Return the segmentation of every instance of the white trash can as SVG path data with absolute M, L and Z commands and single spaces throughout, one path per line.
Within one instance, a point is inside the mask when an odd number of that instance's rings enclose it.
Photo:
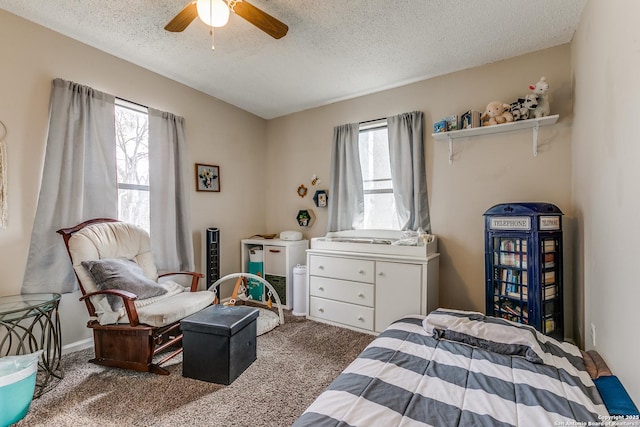
M 296 316 L 305 316 L 308 314 L 307 305 L 308 295 L 307 272 L 307 266 L 298 264 L 293 269 L 293 307 L 292 314 Z

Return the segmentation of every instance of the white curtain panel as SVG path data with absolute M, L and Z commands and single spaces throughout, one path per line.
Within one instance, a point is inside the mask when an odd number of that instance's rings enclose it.
M 426 232 L 430 232 L 430 217 L 429 213 L 424 149 L 424 121 L 423 112 L 415 111 L 386 118 L 387 119 L 392 182 L 393 186 L 397 212 L 402 224 L 402 230 L 417 230 L 421 228 Z
M 56 233 L 58 229 L 75 225 L 90 218 L 109 217 L 114 219 L 117 215 L 117 202 L 114 117 L 115 97 L 84 86 L 60 79 L 52 81 L 48 133 L 43 174 L 23 284 L 22 293 L 56 292 L 61 293 L 71 292 L 77 289 L 77 283 L 62 238 Z
M 149 137 L 150 209 L 150 230 L 152 250 L 157 268 L 161 271 L 191 271 L 195 269 L 190 217 L 190 195 L 187 177 L 188 173 L 188 158 L 183 118 L 170 113 L 148 108 L 149 120 Z
M 328 215 L 327 232 L 350 230 L 361 226 L 364 218 L 364 194 L 359 153 L 359 123 L 338 126 L 334 127 L 329 194 L 330 199 Z

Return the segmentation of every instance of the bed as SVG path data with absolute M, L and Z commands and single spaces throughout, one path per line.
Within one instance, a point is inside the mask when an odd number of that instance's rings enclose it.
M 575 345 L 557 341 L 539 333 L 529 326 L 516 324 L 502 319 L 486 317 L 480 313 L 438 309 L 427 316 L 408 316 L 393 323 L 370 344 L 329 386 L 306 410 L 295 423 L 294 427 L 313 426 L 486 426 L 569 425 L 602 425 L 611 418 L 586 367 L 582 352 Z

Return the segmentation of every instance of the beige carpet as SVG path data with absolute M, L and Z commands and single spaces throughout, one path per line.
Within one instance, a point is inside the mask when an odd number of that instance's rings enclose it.
M 93 356 L 93 349 L 85 350 L 63 356 L 65 377 L 55 388 L 34 401 L 28 414 L 17 426 L 193 426 L 290 426 L 331 381 L 346 367 L 373 338 L 372 336 L 295 317 L 287 311 L 285 324 L 258 338 L 257 345 L 258 359 L 237 379 L 229 387 L 181 377 L 181 358 L 177 358 L 168 365 L 171 375 L 161 376 L 98 366 L 85 362 Z

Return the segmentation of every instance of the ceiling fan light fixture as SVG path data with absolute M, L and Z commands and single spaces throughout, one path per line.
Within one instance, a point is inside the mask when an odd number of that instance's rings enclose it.
M 227 24 L 229 19 L 229 9 L 225 3 L 221 0 L 197 0 L 196 6 L 197 8 L 198 16 L 206 25 L 216 27 L 221 27 Z

